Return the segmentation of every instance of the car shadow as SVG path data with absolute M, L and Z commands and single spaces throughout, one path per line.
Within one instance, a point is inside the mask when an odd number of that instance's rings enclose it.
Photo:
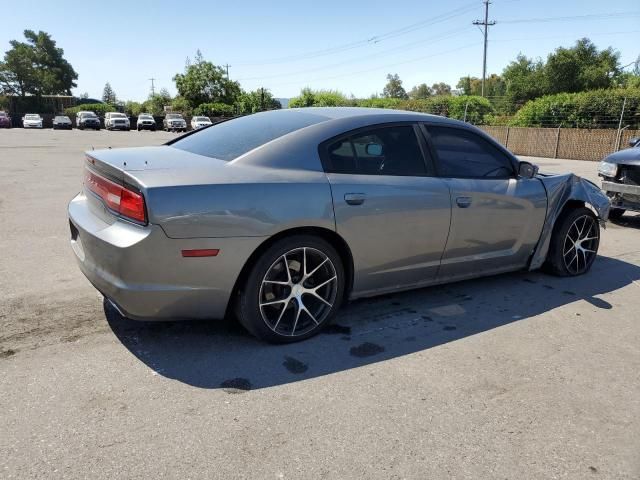
M 221 388 L 232 394 L 304 380 L 347 370 L 417 352 L 519 321 L 580 301 L 585 301 L 600 309 L 609 310 L 615 307 L 599 296 L 618 289 L 640 279 L 640 267 L 616 258 L 598 257 L 589 274 L 573 278 L 558 278 L 538 272 L 520 272 L 356 301 L 344 307 L 325 332 L 307 341 L 286 345 L 269 345 L 251 337 L 234 321 L 137 322 L 122 318 L 105 300 L 104 311 L 113 332 L 130 352 L 160 375 L 200 388 Z
M 615 220 L 609 219 L 609 222 L 615 225 L 620 227 L 629 228 L 640 229 L 640 213 L 632 212 L 627 212 L 619 219 Z

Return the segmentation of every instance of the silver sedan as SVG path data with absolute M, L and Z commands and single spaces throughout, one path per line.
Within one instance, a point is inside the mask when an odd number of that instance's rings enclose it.
M 159 147 L 87 151 L 83 190 L 69 204 L 71 244 L 83 273 L 122 315 L 134 319 L 221 318 L 232 311 L 252 334 L 271 342 L 292 342 L 310 337 L 326 326 L 346 300 L 523 269 L 545 268 L 551 273 L 564 276 L 585 274 L 595 260 L 600 240 L 600 226 L 608 217 L 609 201 L 594 184 L 573 175 L 543 175 L 530 163 L 522 162 L 480 130 L 468 124 L 436 116 L 401 111 L 348 108 L 311 108 L 262 112 L 186 134 Z

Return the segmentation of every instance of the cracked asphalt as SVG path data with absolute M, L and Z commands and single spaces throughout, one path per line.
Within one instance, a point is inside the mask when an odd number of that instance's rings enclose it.
M 327 332 L 307 342 L 284 346 L 265 345 L 250 337 L 234 322 L 137 323 L 122 319 L 107 305 L 77 269 L 70 247 L 66 205 L 80 188 L 84 149 L 159 144 L 174 136 L 164 132 L 59 132 L 14 130 L 0 131 L 0 478 L 206 478 L 293 479 L 312 478 L 423 479 L 428 478 L 639 479 L 640 468 L 640 215 L 632 214 L 603 231 L 600 255 L 589 274 L 575 279 L 554 278 L 539 272 L 521 272 L 358 301 L 346 306 Z M 571 171 L 596 181 L 596 162 L 534 159 L 546 171 Z

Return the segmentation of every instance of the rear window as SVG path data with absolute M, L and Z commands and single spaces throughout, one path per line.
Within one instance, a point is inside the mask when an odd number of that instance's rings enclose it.
M 276 113 L 268 112 L 251 115 L 227 121 L 189 135 L 170 144 L 171 146 L 197 154 L 228 161 L 232 160 L 268 142 L 292 132 L 323 121 L 328 120 L 325 116 L 296 111 L 289 111 Z

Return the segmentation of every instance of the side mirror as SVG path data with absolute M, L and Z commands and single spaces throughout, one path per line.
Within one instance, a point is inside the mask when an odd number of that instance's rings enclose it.
M 383 145 L 374 143 L 370 143 L 366 145 L 366 151 L 367 155 L 372 156 L 381 156 L 383 153 Z
M 518 174 L 521 178 L 533 178 L 538 172 L 538 168 L 537 166 L 525 161 L 522 161 L 519 163 Z
M 629 146 L 634 147 L 638 144 L 640 143 L 640 137 L 632 137 L 629 141 Z

